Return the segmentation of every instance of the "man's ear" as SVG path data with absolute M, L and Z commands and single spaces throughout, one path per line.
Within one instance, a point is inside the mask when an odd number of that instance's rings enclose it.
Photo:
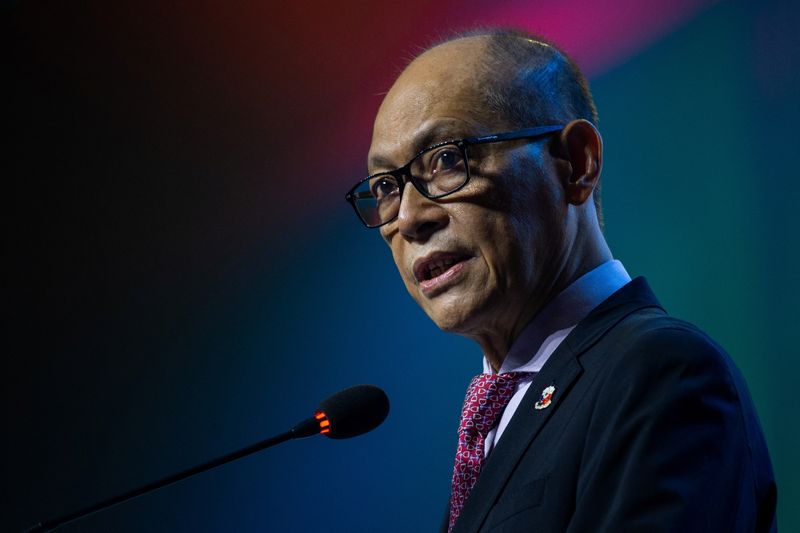
M 562 175 L 562 179 L 566 198 L 569 203 L 575 205 L 581 205 L 590 197 L 592 192 L 599 181 L 602 167 L 602 139 L 599 132 L 591 122 L 582 119 L 569 122 L 560 133 L 560 139 L 559 153 L 569 164 L 569 170 Z

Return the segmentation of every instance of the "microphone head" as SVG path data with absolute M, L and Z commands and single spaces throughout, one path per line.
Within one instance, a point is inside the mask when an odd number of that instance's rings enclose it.
M 333 439 L 344 439 L 354 437 L 373 430 L 385 420 L 389 411 L 389 400 L 384 391 L 375 385 L 356 385 L 340 391 L 329 397 L 320 404 L 314 418 L 319 422 L 320 432 Z

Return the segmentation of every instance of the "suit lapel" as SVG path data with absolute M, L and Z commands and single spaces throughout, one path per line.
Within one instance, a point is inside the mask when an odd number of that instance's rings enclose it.
M 569 391 L 574 382 L 580 374 L 581 368 L 576 359 L 567 352 L 568 357 L 561 357 L 557 365 L 548 364 L 537 374 L 497 445 L 487 459 L 480 476 L 475 484 L 454 528 L 452 533 L 464 533 L 468 531 L 477 531 L 494 503 L 522 455 Z M 535 409 L 535 404 L 539 400 L 543 389 L 550 385 L 555 385 L 556 389 L 550 405 L 543 409 Z M 559 347 L 557 351 L 568 352 L 568 348 Z
M 621 289 L 591 312 L 560 345 L 534 379 L 497 445 L 487 459 L 481 474 L 471 491 L 452 533 L 464 533 L 478 531 L 525 451 L 563 401 L 583 371 L 578 359 L 581 353 L 587 350 L 608 331 L 630 314 L 640 309 L 660 306 L 643 278 L 637 278 Z M 543 409 L 536 409 L 535 404 L 540 398 L 544 389 L 553 384 L 556 388 L 550 405 Z

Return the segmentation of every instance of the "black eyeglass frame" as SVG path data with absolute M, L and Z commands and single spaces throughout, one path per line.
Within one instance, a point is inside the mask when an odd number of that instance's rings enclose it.
M 378 228 L 395 220 L 397 216 L 376 225 L 370 225 L 361 214 L 355 202 L 360 199 L 356 194 L 355 190 L 365 182 L 386 175 L 394 177 L 398 183 L 399 193 L 402 197 L 405 184 L 410 181 L 418 192 L 428 199 L 439 199 L 454 193 L 466 186 L 470 179 L 469 160 L 466 148 L 471 145 L 483 144 L 522 139 L 532 139 L 551 134 L 562 130 L 565 125 L 545 125 L 512 131 L 462 139 L 444 141 L 428 147 L 420 151 L 403 166 L 393 170 L 380 172 L 370 175 L 356 183 L 345 195 L 345 199 L 353 208 L 360 221 L 368 228 Z M 419 157 L 428 152 L 446 145 L 455 145 L 461 152 L 464 158 L 466 169 L 466 179 L 461 185 L 454 189 L 445 193 L 431 196 L 410 172 L 410 167 Z

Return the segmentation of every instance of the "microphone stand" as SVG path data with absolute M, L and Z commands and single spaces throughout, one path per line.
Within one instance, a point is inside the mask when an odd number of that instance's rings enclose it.
M 119 495 L 59 517 L 38 523 L 26 529 L 24 533 L 42 533 L 51 531 L 63 525 L 145 494 L 238 459 L 289 440 L 307 437 L 319 433 L 319 421 L 312 417 L 300 423 L 290 430 L 286 432 L 201 464 L 134 489 Z

